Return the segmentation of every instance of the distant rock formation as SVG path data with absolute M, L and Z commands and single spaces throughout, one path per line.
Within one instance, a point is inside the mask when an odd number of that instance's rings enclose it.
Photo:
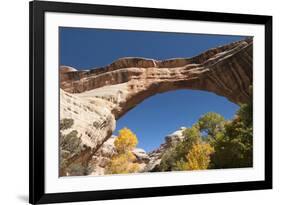
M 161 162 L 163 154 L 170 148 L 173 147 L 180 142 L 182 142 L 184 138 L 183 131 L 187 128 L 185 127 L 181 127 L 180 129 L 165 137 L 165 141 L 164 143 L 160 145 L 160 147 L 154 150 L 148 154 L 149 158 L 149 162 L 147 164 L 145 168 L 145 171 L 151 172 L 157 170 L 157 169 Z
M 115 128 L 117 120 L 128 111 L 133 108 L 147 98 L 158 93 L 180 89 L 189 89 L 209 91 L 224 97 L 235 103 L 243 103 L 250 100 L 249 87 L 252 83 L 252 56 L 253 44 L 252 37 L 244 40 L 235 42 L 227 45 L 212 49 L 192 58 L 181 58 L 159 61 L 151 59 L 137 58 L 123 58 L 105 67 L 93 69 L 88 71 L 83 71 L 67 66 L 61 66 L 60 71 L 60 119 L 69 118 L 74 119 L 73 129 L 77 130 L 84 145 L 90 148 L 89 155 L 93 156 L 98 150 L 111 136 Z

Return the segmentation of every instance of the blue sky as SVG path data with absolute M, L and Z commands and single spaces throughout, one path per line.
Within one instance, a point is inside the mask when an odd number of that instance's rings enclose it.
M 151 58 L 160 60 L 165 59 L 183 57 L 191 57 L 197 55 L 206 50 L 235 41 L 246 38 L 241 36 L 208 35 L 196 34 L 187 34 L 156 32 L 109 30 L 78 28 L 60 28 L 60 65 L 66 65 L 74 67 L 77 69 L 86 69 L 104 66 L 111 63 L 119 58 L 126 57 L 140 57 Z M 205 91 L 179 90 L 156 95 L 147 99 L 122 117 L 117 122 L 116 134 L 120 128 L 127 127 L 137 134 L 139 141 L 138 147 L 150 151 L 158 147 L 164 141 L 164 137 L 182 126 L 190 126 L 202 115 L 207 112 L 213 111 L 222 115 L 227 119 L 231 119 L 238 108 L 238 106 L 232 103 L 225 98 Z

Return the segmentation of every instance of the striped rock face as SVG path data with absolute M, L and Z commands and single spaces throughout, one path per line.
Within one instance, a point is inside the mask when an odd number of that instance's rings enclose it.
M 250 38 L 216 48 L 211 49 L 197 56 L 190 58 L 179 58 L 160 61 L 151 59 L 135 58 L 123 58 L 105 67 L 84 71 L 79 71 L 67 66 L 61 66 L 60 71 L 60 118 L 70 118 L 74 119 L 73 129 L 77 130 L 79 136 L 84 144 L 92 148 L 93 154 L 111 135 L 115 128 L 116 120 L 147 98 L 156 94 L 173 90 L 184 89 L 188 89 L 208 91 L 224 97 L 237 104 L 246 102 L 250 99 L 249 86 L 252 85 L 252 76 L 253 70 L 252 65 L 253 40 Z

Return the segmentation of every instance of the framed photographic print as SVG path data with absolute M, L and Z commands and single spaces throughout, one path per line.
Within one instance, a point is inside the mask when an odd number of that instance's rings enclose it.
M 30 5 L 30 203 L 35 204 L 160 196 L 265 189 L 272 189 L 272 16 L 267 16 L 161 9 L 68 3 L 32 1 Z

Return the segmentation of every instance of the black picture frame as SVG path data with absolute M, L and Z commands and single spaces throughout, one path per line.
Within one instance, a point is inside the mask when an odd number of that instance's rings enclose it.
M 131 198 L 176 195 L 223 192 L 250 190 L 272 189 L 272 16 L 238 14 L 207 12 L 177 10 L 115 6 L 111 6 L 86 4 L 38 1 L 32 1 L 29 6 L 30 16 L 30 60 L 30 75 L 29 73 L 30 81 L 29 89 L 30 95 L 29 119 L 30 127 L 30 137 L 29 150 L 30 154 L 29 161 L 29 202 L 32 204 L 38 204 L 64 202 L 86 201 L 97 200 Z M 45 85 L 44 50 L 45 12 L 53 12 L 108 15 L 157 18 L 170 19 L 193 20 L 201 21 L 258 24 L 265 26 L 265 111 L 265 180 L 261 181 L 254 181 L 229 183 L 207 184 L 177 186 L 129 189 L 98 191 L 73 192 L 69 193 L 45 193 L 45 165 L 44 161 L 45 149 L 44 141 L 45 119 Z

